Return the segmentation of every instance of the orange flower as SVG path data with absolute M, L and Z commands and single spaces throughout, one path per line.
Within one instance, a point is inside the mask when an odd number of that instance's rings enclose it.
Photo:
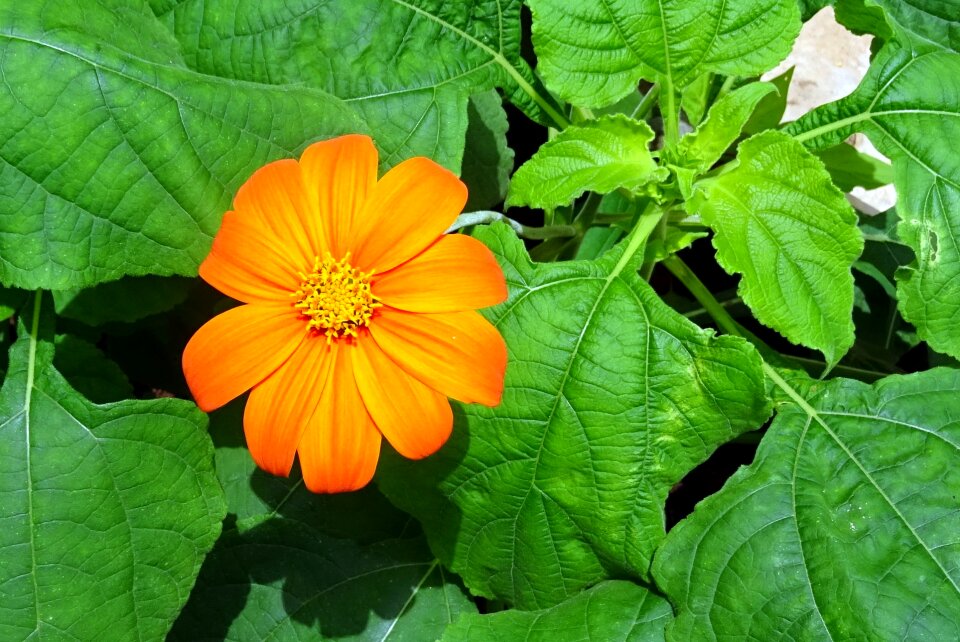
M 200 409 L 211 411 L 251 388 L 244 415 L 244 429 L 250 453 L 260 467 L 273 474 L 287 476 L 298 453 L 305 483 L 313 492 L 337 492 L 361 488 L 373 477 L 383 435 L 402 456 L 420 459 L 438 450 L 452 430 L 452 413 L 447 397 L 494 406 L 500 402 L 507 352 L 498 331 L 474 310 L 501 302 L 507 297 L 504 277 L 491 252 L 482 243 L 464 235 L 443 235 L 466 203 L 466 186 L 453 174 L 427 158 L 410 158 L 377 179 L 377 151 L 368 137 L 353 134 L 311 145 L 299 159 L 274 162 L 259 169 L 240 189 L 199 271 L 203 279 L 224 293 L 245 303 L 210 320 L 192 337 L 183 354 L 184 374 Z

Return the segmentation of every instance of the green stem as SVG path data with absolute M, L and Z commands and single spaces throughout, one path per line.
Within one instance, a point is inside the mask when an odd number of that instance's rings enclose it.
M 831 132 L 865 120 L 869 120 L 872 116 L 871 112 L 866 112 L 839 120 L 793 136 L 799 142 L 803 143 L 809 140 Z
M 652 235 L 655 240 L 662 240 L 666 238 L 668 222 L 669 216 L 665 215 L 660 218 L 659 222 Z M 640 271 L 641 276 L 644 280 L 649 282 L 656 264 L 657 260 L 651 260 L 644 263 Z
M 774 368 L 765 362 L 762 362 L 762 367 L 765 375 L 779 387 L 802 409 L 811 417 L 817 417 L 818 413 L 801 395 L 780 376 Z
M 683 313 L 686 318 L 692 319 L 707 313 L 706 309 L 702 307 Z M 739 297 L 735 297 L 730 299 L 719 302 L 722 307 L 729 307 L 742 303 L 742 299 Z
M 657 226 L 664 212 L 654 203 L 650 203 L 640 216 L 635 226 L 627 238 L 625 251 L 607 279 L 611 280 L 620 274 L 636 253 L 642 249 L 650 235 Z
M 28 357 L 27 378 L 24 405 L 28 418 L 30 413 L 30 408 L 35 372 L 36 354 L 39 331 L 39 323 L 43 290 L 36 290 L 30 329 L 30 339 Z
M 576 237 L 579 233 L 576 227 L 568 225 L 555 225 L 553 226 L 535 227 L 523 226 L 518 235 L 524 238 L 534 240 L 543 240 L 555 238 L 569 238 Z
M 668 74 L 663 83 L 663 87 L 661 95 L 661 115 L 663 119 L 664 127 L 664 146 L 667 150 L 671 150 L 675 149 L 679 142 L 680 137 L 679 132 L 679 113 L 676 101 L 676 96 L 673 85 L 672 79 Z
M 730 92 L 737 79 L 735 75 L 726 77 L 719 90 L 717 95 L 716 100 L 718 100 L 725 95 Z
M 709 290 L 681 259 L 674 254 L 664 259 L 663 264 L 691 293 L 722 330 L 732 335 L 744 337 L 740 327 L 719 301 L 713 295 Z
M 542 227 L 534 227 L 526 226 L 498 212 L 483 210 L 461 214 L 445 233 L 452 233 L 465 227 L 496 222 L 504 222 L 511 226 L 519 236 L 534 240 L 541 240 L 553 238 L 565 238 L 577 236 L 579 232 L 577 227 L 569 225 L 550 225 Z
M 635 119 L 640 120 L 644 120 L 648 117 L 660 94 L 661 90 L 659 83 L 652 85 L 642 99 L 638 104 L 630 116 Z
M 582 204 L 579 210 L 573 220 L 574 224 L 581 230 L 585 232 L 593 223 L 596 213 L 604 196 L 595 192 L 590 192 Z

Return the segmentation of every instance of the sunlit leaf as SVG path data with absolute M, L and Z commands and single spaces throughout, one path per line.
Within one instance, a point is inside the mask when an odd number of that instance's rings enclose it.
M 652 554 L 664 534 L 664 502 L 671 487 L 722 443 L 761 424 L 769 413 L 757 354 L 746 341 L 699 329 L 665 305 L 635 273 L 642 256 L 635 244 L 622 244 L 599 260 L 534 265 L 510 228 L 499 224 L 477 234 L 495 252 L 505 271 L 510 289 L 509 300 L 487 313 L 506 339 L 510 358 L 502 403 L 494 410 L 478 406 L 458 407 L 452 438 L 436 455 L 413 463 L 385 452 L 380 467 L 380 487 L 394 503 L 419 518 L 439 558 L 462 576 L 471 592 L 504 600 L 522 609 L 549 608 L 607 576 L 646 576 Z
M 735 474 L 722 491 L 700 504 L 692 515 L 672 530 L 656 557 L 653 575 L 677 607 L 678 619 L 668 632 L 671 639 L 952 640 L 960 636 L 960 545 L 957 538 L 960 486 L 960 426 L 957 417 L 960 371 L 940 369 L 913 375 L 888 377 L 871 386 L 845 379 L 813 384 L 801 391 L 805 400 L 784 405 L 761 443 L 755 463 Z
M 1 283 L 26 288 L 71 289 L 134 274 L 194 274 L 237 188 L 258 167 L 276 158 L 295 157 L 308 142 L 365 126 L 341 101 L 317 89 L 249 83 L 195 73 L 184 66 L 175 42 L 150 13 L 130 8 L 138 3 L 94 0 L 63 4 L 53 10 L 42 2 L 0 3 L 0 58 L 4 78 L 0 86 L 0 273 Z
M 555 138 L 541 147 L 533 158 L 519 168 L 513 177 L 507 201 L 508 205 L 528 205 L 540 208 L 549 208 L 569 204 L 578 196 L 589 190 L 603 194 L 621 188 L 635 190 L 646 184 L 665 179 L 666 171 L 658 167 L 648 148 L 655 135 L 647 124 L 621 115 L 611 115 L 577 126 L 568 127 Z
M 750 83 L 723 96 L 712 105 L 707 115 L 707 119 L 692 133 L 682 138 L 679 145 L 680 162 L 699 174 L 709 169 L 738 138 L 753 112 L 762 99 L 778 89 L 772 84 L 768 83 Z
M 687 0 L 624 0 L 617 2 L 587 0 L 571 3 L 560 0 L 528 0 L 534 15 L 533 38 L 539 61 L 538 68 L 548 87 L 566 100 L 580 106 L 599 107 L 607 105 L 632 92 L 640 78 L 662 79 L 681 89 L 705 72 L 745 76 L 760 73 L 773 67 L 788 54 L 801 25 L 796 0 L 747 0 L 736 2 L 709 0 L 694 3 Z
M 837 144 L 856 131 L 864 132 L 879 151 L 892 160 L 898 198 L 897 209 L 900 220 L 897 230 L 900 240 L 914 250 L 917 258 L 914 264 L 898 273 L 898 289 L 901 310 L 905 318 L 916 326 L 920 337 L 937 350 L 955 356 L 960 356 L 960 242 L 960 159 L 953 141 L 960 140 L 960 54 L 942 51 L 916 55 L 891 43 L 875 59 L 867 75 L 856 91 L 846 98 L 817 109 L 790 126 L 787 130 L 812 149 L 823 149 Z
M 700 213 L 705 223 L 714 229 L 718 261 L 728 272 L 743 274 L 739 289 L 743 299 L 761 322 L 777 330 L 793 342 L 823 351 L 829 363 L 836 363 L 853 343 L 854 331 L 851 317 L 853 302 L 853 278 L 849 269 L 863 248 L 855 211 L 832 183 L 821 162 L 788 135 L 770 130 L 745 141 L 739 147 L 736 168 L 697 184 L 701 196 L 687 203 L 691 212 Z
M 489 642 L 495 640 L 523 640 L 541 642 L 564 640 L 601 640 L 605 642 L 648 642 L 663 641 L 665 625 L 672 620 L 672 611 L 668 602 L 661 597 L 639 586 L 623 581 L 608 581 L 591 588 L 552 608 L 536 611 L 511 610 L 487 615 L 464 615 L 444 634 L 443 642 Z
M 471 0 L 451 3 L 438 0 L 353 0 L 349 2 L 310 2 L 292 7 L 287 0 L 235 3 L 210 3 L 203 0 L 152 0 L 156 12 L 180 40 L 188 65 L 204 73 L 265 83 L 303 85 L 322 89 L 345 100 L 367 120 L 382 152 L 381 162 L 386 168 L 411 156 L 426 155 L 459 172 L 467 123 L 468 96 L 499 86 L 529 114 L 550 123 L 553 117 L 543 114 L 544 106 L 554 109 L 536 90 L 537 81 L 520 55 L 520 0 Z

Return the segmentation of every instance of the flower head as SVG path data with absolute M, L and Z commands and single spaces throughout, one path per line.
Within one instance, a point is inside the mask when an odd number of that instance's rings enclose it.
M 244 431 L 253 460 L 269 473 L 287 476 L 297 455 L 307 487 L 316 492 L 335 492 L 362 488 L 373 477 L 383 436 L 403 456 L 420 459 L 438 450 L 452 431 L 452 413 L 447 397 L 493 406 L 500 402 L 507 349 L 497 331 L 476 310 L 505 300 L 506 283 L 493 255 L 482 243 L 463 235 L 443 235 L 466 203 L 466 188 L 456 176 L 427 158 L 411 158 L 377 179 L 377 151 L 368 136 L 350 135 L 310 145 L 298 161 L 283 159 L 260 168 L 239 190 L 199 274 L 215 288 L 244 303 L 210 320 L 192 337 L 183 354 L 184 375 L 199 406 L 208 412 L 251 389 L 244 415 Z

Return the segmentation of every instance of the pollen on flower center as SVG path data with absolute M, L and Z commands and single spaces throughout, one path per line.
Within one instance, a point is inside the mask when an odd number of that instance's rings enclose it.
M 296 301 L 293 305 L 307 321 L 308 328 L 326 336 L 328 343 L 345 336 L 358 337 L 357 329 L 369 325 L 375 310 L 383 305 L 371 290 L 370 278 L 373 272 L 363 273 L 349 263 L 350 252 L 337 262 L 328 251 L 323 259 L 316 258 L 312 272 L 305 274 L 300 272 L 301 284 L 293 294 Z

